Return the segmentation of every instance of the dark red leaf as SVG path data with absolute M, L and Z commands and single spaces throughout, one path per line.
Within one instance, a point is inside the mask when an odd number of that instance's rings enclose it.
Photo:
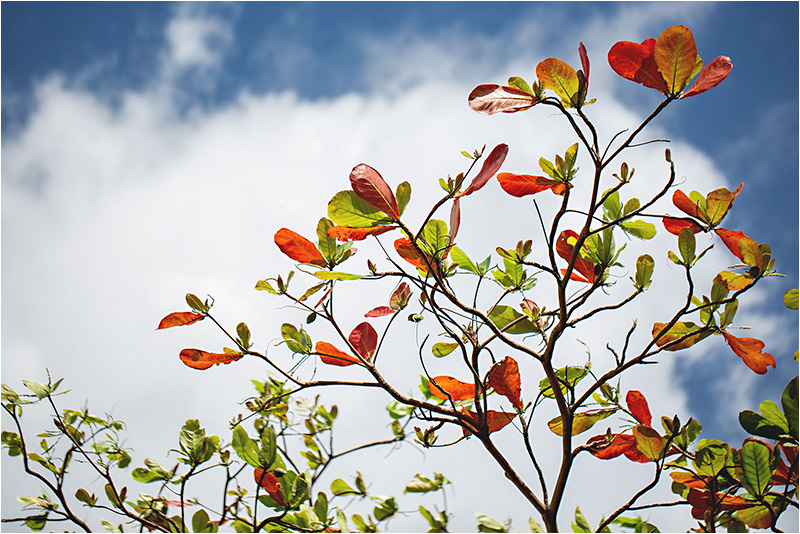
M 468 102 L 471 109 L 477 112 L 490 115 L 498 112 L 511 113 L 525 110 L 531 108 L 539 101 L 535 96 L 513 87 L 505 86 L 501 86 L 494 84 L 478 85 L 470 94 L 468 98 Z
M 353 329 L 350 334 L 348 339 L 351 344 L 362 357 L 367 361 L 371 361 L 374 356 L 378 340 L 378 335 L 374 328 L 367 322 L 362 322 Z
M 204 370 L 219 364 L 228 364 L 242 358 L 244 354 L 226 354 L 210 353 L 195 349 L 187 348 L 180 351 L 180 358 L 184 364 L 192 368 L 200 370 Z
M 765 374 L 768 367 L 776 368 L 776 363 L 774 358 L 771 354 L 762 352 L 765 345 L 764 342 L 754 338 L 741 338 L 731 335 L 726 332 L 722 332 L 726 341 L 736 355 L 741 357 L 747 367 L 758 374 Z
M 315 245 L 310 241 L 296 233 L 286 228 L 282 228 L 275 234 L 274 239 L 275 243 L 283 253 L 292 259 L 300 263 L 310 264 L 322 267 L 326 266 L 325 259 Z
M 590 64 L 586 49 L 583 43 L 580 41 L 578 50 L 580 55 L 581 63 L 582 68 L 586 82 L 587 88 L 588 86 L 589 77 L 590 71 Z
M 340 241 L 359 241 L 364 239 L 369 236 L 379 235 L 394 229 L 397 227 L 393 226 L 382 225 L 378 226 L 365 228 L 354 228 L 339 226 L 335 226 L 328 228 L 327 235 Z
M 460 401 L 474 398 L 475 390 L 475 384 L 462 382 L 452 377 L 443 375 L 435 377 L 428 382 L 429 389 L 434 396 L 441 399 L 448 400 L 448 394 L 453 401 Z M 442 391 L 443 389 L 447 394 Z
M 315 346 L 315 352 L 320 355 L 322 362 L 329 365 L 342 366 L 349 366 L 355 364 L 361 364 L 361 361 L 357 358 L 340 350 L 331 344 L 323 341 L 318 341 Z
M 501 429 L 513 421 L 517 414 L 515 413 L 501 412 L 493 410 L 488 410 L 486 413 L 486 420 L 489 433 L 495 432 Z M 474 421 L 469 423 L 474 429 L 477 429 L 478 414 L 462 407 L 462 413 L 471 417 Z M 471 432 L 465 428 L 463 431 L 464 435 L 469 435 Z
M 271 472 L 256 468 L 254 471 L 254 479 L 259 486 L 266 490 L 270 497 L 278 504 L 283 507 L 287 506 L 280 487 L 280 483 L 276 477 Z
M 732 68 L 732 63 L 730 58 L 725 56 L 719 56 L 710 63 L 702 68 L 697 78 L 690 88 L 679 97 L 684 98 L 702 93 L 716 86 L 727 77 Z
M 389 315 L 393 315 L 397 311 L 387 306 L 380 306 L 371 310 L 365 314 L 365 317 L 380 317 Z
M 517 410 L 521 410 L 522 406 L 521 399 L 521 380 L 517 362 L 508 355 L 502 361 L 492 366 L 487 375 L 486 383 L 488 387 L 493 388 L 497 393 L 506 397 Z
M 508 145 L 504 144 L 498 144 L 491 152 L 484 162 L 481 170 L 468 187 L 459 196 L 466 196 L 482 188 L 495 174 L 500 168 L 508 153 Z
M 390 216 L 395 220 L 399 220 L 399 211 L 396 199 L 392 190 L 376 170 L 368 165 L 362 163 L 355 167 L 350 174 L 350 180 L 352 188 L 356 195 L 374 208 Z
M 561 182 L 541 176 L 523 175 L 518 175 L 510 173 L 500 173 L 497 177 L 501 188 L 507 193 L 516 197 L 522 197 L 528 195 L 535 194 L 548 189 L 552 189 L 556 194 L 556 187 L 565 185 Z
M 163 318 L 160 322 L 157 329 L 163 329 L 178 326 L 188 325 L 201 320 L 206 316 L 202 314 L 191 312 L 174 312 Z
M 611 67 L 616 73 L 625 78 L 650 88 L 654 88 L 664 94 L 670 94 L 666 82 L 658 70 L 654 55 L 657 40 L 650 38 L 640 44 L 627 41 L 621 41 L 612 46 L 608 54 L 608 60 Z
M 628 408 L 635 418 L 643 425 L 650 426 L 651 422 L 651 415 L 648 404 L 643 394 L 636 390 L 630 390 L 626 396 L 626 401 Z

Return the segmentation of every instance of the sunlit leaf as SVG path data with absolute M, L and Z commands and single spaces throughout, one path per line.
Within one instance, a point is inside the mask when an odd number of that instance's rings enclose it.
M 654 238 L 657 232 L 654 224 L 646 221 L 638 220 L 622 221 L 619 226 L 628 234 L 643 240 L 648 240 Z
M 300 263 L 310 264 L 322 267 L 326 265 L 325 259 L 315 245 L 310 241 L 296 233 L 286 228 L 282 228 L 274 235 L 274 241 L 281 251 L 290 258 Z
M 571 100 L 578 91 L 579 87 L 579 81 L 575 70 L 568 64 L 556 58 L 548 58 L 538 64 L 536 68 L 536 75 L 542 85 L 547 88 L 553 90 L 564 102 L 574 104 Z
M 348 273 L 327 271 L 318 271 L 314 273 L 314 276 L 320 279 L 327 280 L 336 280 L 340 281 L 355 280 L 364 278 L 364 275 L 357 275 Z
M 666 82 L 669 93 L 676 95 L 682 91 L 691 77 L 697 63 L 697 51 L 694 39 L 690 30 L 683 26 L 678 25 L 665 29 L 659 37 L 654 48 L 654 58 L 659 71 Z
M 497 305 L 488 314 L 490 320 L 501 330 L 509 334 L 521 334 L 534 332 L 538 331 L 538 327 L 526 316 L 509 306 L 501 305 Z M 508 326 L 514 322 L 513 326 Z
M 408 181 L 404 181 L 397 186 L 395 193 L 397 203 L 400 215 L 404 213 L 405 209 L 409 202 L 411 197 L 411 186 Z
M 394 243 L 395 249 L 402 258 L 424 272 L 428 272 L 429 270 L 425 260 L 425 257 L 412 245 L 410 240 L 406 238 L 399 238 Z M 429 263 L 436 269 L 436 261 L 430 258 L 427 258 Z
M 381 306 L 374 308 L 366 313 L 364 317 L 379 317 L 396 314 L 396 310 L 392 309 L 391 307 L 385 306 Z
M 519 77 L 513 76 L 509 78 L 508 83 L 510 87 L 518 89 L 524 92 L 532 95 L 533 91 L 527 82 L 523 79 Z
M 597 422 L 608 417 L 617 411 L 617 408 L 613 407 L 609 408 L 604 408 L 588 410 L 584 412 L 574 414 L 572 422 L 572 428 L 571 435 L 575 436 L 589 429 Z M 562 437 L 564 431 L 562 417 L 558 416 L 548 422 L 548 426 L 552 432 Z
M 486 158 L 480 171 L 475 177 L 467 188 L 458 196 L 466 196 L 482 188 L 497 172 L 506 158 L 508 151 L 508 145 L 500 143 L 496 146 Z
M 607 435 L 603 434 L 592 438 L 587 441 L 587 445 L 591 446 L 589 452 L 594 456 L 600 459 L 612 459 L 624 454 L 632 448 L 636 449 L 636 443 L 635 439 L 632 435 L 622 434 L 612 434 L 610 443 L 608 442 Z
M 636 442 L 636 448 L 646 457 L 650 460 L 655 461 L 659 459 L 662 453 L 664 441 L 660 434 L 651 427 L 643 425 L 638 425 L 632 428 L 632 434 Z
M 757 243 L 740 231 L 729 231 L 719 227 L 715 232 L 731 252 L 744 263 L 749 266 L 755 266 L 762 269 L 763 257 Z
M 616 73 L 624 78 L 657 90 L 664 94 L 670 94 L 666 82 L 659 71 L 654 56 L 656 44 L 656 39 L 649 38 L 640 44 L 628 41 L 622 41 L 615 43 L 609 51 L 608 56 L 609 65 Z
M 381 225 L 367 228 L 353 228 L 342 226 L 336 226 L 330 227 L 327 231 L 327 235 L 340 241 L 359 241 L 364 239 L 369 236 L 376 236 L 394 229 L 396 226 L 387 226 Z
M 701 329 L 701 327 L 691 322 L 677 322 L 667 331 L 656 340 L 656 345 L 660 347 L 664 347 L 690 333 Z M 690 347 L 708 336 L 712 333 L 706 330 L 695 335 L 691 335 L 679 342 L 669 346 L 664 350 L 675 351 Z M 655 323 L 652 330 L 652 334 L 655 339 L 666 326 L 666 323 Z
M 645 254 L 638 257 L 636 264 L 636 273 L 634 283 L 636 289 L 641 290 L 647 289 L 651 283 L 652 275 L 654 271 L 654 260 L 649 254 Z
M 497 393 L 506 397 L 517 410 L 521 410 L 522 406 L 521 397 L 521 380 L 517 362 L 508 355 L 502 361 L 497 363 L 491 367 L 487 375 L 486 382 L 487 386 L 494 389 Z
M 511 113 L 526 110 L 538 103 L 538 98 L 531 94 L 514 87 L 502 86 L 494 84 L 484 84 L 476 87 L 470 94 L 468 98 L 469 107 L 474 111 L 490 115 L 498 112 Z
M 466 383 L 449 376 L 437 376 L 428 381 L 428 386 L 432 395 L 440 399 L 448 400 L 449 397 L 454 401 L 461 401 L 475 398 L 475 385 L 471 383 Z
M 399 220 L 399 211 L 396 199 L 392 190 L 375 169 L 368 165 L 362 163 L 353 168 L 350 174 L 350 180 L 351 186 L 356 195 L 372 207 L 388 215 L 394 220 Z
M 351 344 L 356 350 L 365 360 L 370 361 L 373 359 L 377 345 L 378 339 L 377 331 L 367 322 L 362 322 L 353 329 L 350 334 L 348 339 Z
M 664 226 L 667 231 L 675 235 L 679 235 L 682 229 L 687 228 L 695 234 L 701 232 L 702 228 L 695 222 L 683 219 L 676 219 L 668 217 L 664 217 L 662 220 Z
M 535 194 L 548 189 L 552 189 L 555 193 L 555 188 L 565 185 L 562 182 L 550 179 L 542 176 L 520 175 L 509 173 L 499 173 L 497 176 L 499 184 L 504 191 L 509 194 L 516 197 L 522 197 L 528 195 Z
M 228 364 L 242 358 L 244 354 L 224 354 L 210 353 L 196 349 L 187 348 L 180 351 L 180 358 L 183 363 L 189 367 L 200 370 L 204 370 L 219 364 Z
M 717 276 L 729 291 L 737 291 L 747 287 L 753 283 L 753 279 L 747 276 L 727 271 L 721 271 Z
M 332 221 L 338 225 L 346 227 L 359 228 L 371 227 L 377 225 L 385 225 L 393 223 L 392 219 L 373 207 L 363 200 L 352 190 L 338 192 L 331 200 L 328 205 L 328 216 Z
M 566 394 L 569 389 L 573 389 L 588 373 L 588 367 L 567 366 L 555 370 L 555 374 L 558 379 L 557 382 L 562 394 Z M 549 379 L 546 377 L 540 380 L 539 385 L 540 393 L 544 396 L 550 398 L 554 398 L 555 394 L 551 386 Z
M 709 64 L 703 67 L 694 83 L 679 98 L 684 98 L 696 95 L 706 91 L 716 86 L 728 76 L 733 66 L 730 58 L 725 56 L 718 56 Z
M 773 475 L 773 470 L 770 465 L 771 454 L 770 449 L 767 445 L 754 438 L 745 441 L 742 447 L 740 459 L 745 481 L 749 487 L 748 489 L 751 494 L 760 497 L 764 496 L 766 490 Z
M 452 261 L 458 264 L 460 268 L 471 272 L 480 275 L 479 271 L 477 267 L 463 251 L 456 246 L 453 246 L 450 251 L 450 256 Z
M 174 312 L 163 318 L 160 322 L 157 329 L 163 329 L 178 326 L 188 325 L 201 320 L 205 317 L 203 314 L 191 312 Z
M 797 310 L 798 308 L 798 289 L 791 289 L 787 290 L 783 297 L 783 303 L 787 308 Z
M 718 225 L 723 219 L 733 205 L 735 198 L 742 190 L 743 184 L 740 184 L 737 189 L 732 192 L 724 188 L 720 188 L 709 193 L 706 197 L 706 204 L 703 218 L 712 226 Z
M 434 344 L 432 348 L 432 352 L 435 357 L 443 357 L 453 352 L 459 346 L 458 343 L 439 342 Z
M 791 435 L 796 439 L 798 438 L 798 377 L 794 377 L 787 385 L 782 393 L 781 402 L 790 430 Z
M 560 257 L 569 262 L 574 248 L 574 244 L 579 236 L 577 233 L 571 230 L 563 230 L 559 236 L 556 243 L 556 251 Z M 574 270 L 581 274 L 589 282 L 594 282 L 597 277 L 595 270 L 595 264 L 586 258 L 581 256 L 579 253 L 575 263 Z
M 394 310 L 403 310 L 407 305 L 411 295 L 411 289 L 407 282 L 401 282 L 397 288 L 395 289 L 390 298 L 390 308 Z
M 351 355 L 340 350 L 329 343 L 322 341 L 318 341 L 315 346 L 315 352 L 320 355 L 320 358 L 323 363 L 336 366 L 347 366 L 355 364 L 361 364 L 363 365 L 359 359 Z
M 634 390 L 630 390 L 626 396 L 626 403 L 630 411 L 637 420 L 643 425 L 650 426 L 651 424 L 651 415 L 648 404 L 644 396 L 640 391 Z
M 742 338 L 736 337 L 726 332 L 722 332 L 726 341 L 736 355 L 741 357 L 747 367 L 758 374 L 765 374 L 768 367 L 776 368 L 776 362 L 771 354 L 761 352 L 765 345 L 764 342 L 754 338 Z
M 515 413 L 503 412 L 492 410 L 488 410 L 486 413 L 486 420 L 489 433 L 495 432 L 501 429 L 513 421 L 513 419 L 518 415 Z M 462 407 L 462 412 L 471 416 L 473 420 L 478 421 L 478 414 Z M 469 433 L 465 428 L 464 435 Z

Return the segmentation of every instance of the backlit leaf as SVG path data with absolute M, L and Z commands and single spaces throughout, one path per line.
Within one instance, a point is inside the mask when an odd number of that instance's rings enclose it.
M 499 173 L 497 176 L 499 184 L 504 191 L 509 194 L 516 197 L 522 197 L 528 195 L 535 194 L 552 188 L 555 192 L 556 187 L 565 185 L 562 182 L 550 179 L 542 176 L 520 175 L 509 173 Z
M 650 426 L 651 424 L 651 415 L 648 404 L 643 394 L 636 390 L 630 390 L 626 396 L 626 403 L 630 411 L 637 420 L 643 425 Z
M 714 87 L 727 77 L 733 66 L 730 58 L 725 56 L 718 56 L 709 64 L 703 67 L 694 83 L 679 98 L 684 98 L 696 95 L 706 91 Z
M 577 383 L 587 375 L 588 371 L 588 367 L 565 366 L 554 371 L 558 380 L 558 384 L 562 394 L 566 394 L 569 389 L 573 389 Z M 555 396 L 549 380 L 546 376 L 539 383 L 539 388 L 542 395 L 549 398 L 554 398 Z
M 590 63 L 586 49 L 583 43 L 580 41 L 578 50 L 581 62 L 581 66 L 585 77 L 587 86 L 590 74 Z
M 783 298 L 783 303 L 787 308 L 797 310 L 798 308 L 798 289 L 791 289 L 786 291 Z
M 591 445 L 589 452 L 594 456 L 600 459 L 612 459 L 624 454 L 630 450 L 636 448 L 636 440 L 632 435 L 624 434 L 615 434 L 611 435 L 611 443 L 608 443 L 607 436 L 605 435 L 596 436 L 587 441 L 587 445 Z
M 363 365 L 359 359 L 351 355 L 340 350 L 331 344 L 323 341 L 316 342 L 315 351 L 319 355 L 322 362 L 329 365 L 342 366 L 349 366 L 355 364 L 361 364 Z
M 438 376 L 428 381 L 428 386 L 432 395 L 440 399 L 447 400 L 448 396 L 454 401 L 460 401 L 474 398 L 475 390 L 475 385 L 471 383 L 466 383 L 449 376 Z
M 636 289 L 641 290 L 647 289 L 651 283 L 651 280 L 654 269 L 654 260 L 649 254 L 645 254 L 638 257 L 636 264 L 636 273 L 634 282 Z
M 490 369 L 487 375 L 486 382 L 487 386 L 494 389 L 497 393 L 506 397 L 517 410 L 521 410 L 522 406 L 521 397 L 521 380 L 517 362 L 508 355 L 502 361 L 493 365 Z
M 160 322 L 157 329 L 163 329 L 178 326 L 188 325 L 201 320 L 206 316 L 202 314 L 191 312 L 174 312 L 163 318 Z
M 300 263 L 310 264 L 322 267 L 326 265 L 325 259 L 315 245 L 310 241 L 296 233 L 286 228 L 282 228 L 275 234 L 274 239 L 276 244 L 283 253 L 292 259 Z
M 183 363 L 188 366 L 195 369 L 202 370 L 208 369 L 214 365 L 223 364 L 228 364 L 242 358 L 244 354 L 224 354 L 210 353 L 196 349 L 187 348 L 180 351 L 180 358 Z
M 336 224 L 342 226 L 356 228 L 360 228 L 371 227 L 377 225 L 385 225 L 393 223 L 392 219 L 373 207 L 356 195 L 354 191 L 347 190 L 337 193 L 331 200 L 328 205 L 328 217 Z
M 498 171 L 506 157 L 508 152 L 508 145 L 500 143 L 496 146 L 485 160 L 479 173 L 475 177 L 465 191 L 458 196 L 466 196 L 482 188 Z
M 667 84 L 659 71 L 654 56 L 656 44 L 656 39 L 649 38 L 640 44 L 628 41 L 622 41 L 615 43 L 609 51 L 608 56 L 609 65 L 620 76 L 650 88 L 654 88 L 664 94 L 670 94 Z
M 531 108 L 540 101 L 533 95 L 514 87 L 502 86 L 494 84 L 484 84 L 476 87 L 470 94 L 468 98 L 469 107 L 474 111 L 490 115 L 499 112 L 508 113 L 512 113 L 525 110 Z
M 368 165 L 362 163 L 353 168 L 350 174 L 350 182 L 353 190 L 358 197 L 374 208 L 388 215 L 394 220 L 399 220 L 399 211 L 396 199 L 392 190 L 376 170 Z
M 656 346 L 663 347 L 675 341 L 692 332 L 700 329 L 701 327 L 691 322 L 678 322 L 656 340 Z M 664 349 L 672 352 L 690 347 L 710 335 L 709 330 L 695 335 L 691 335 L 681 341 Z M 666 326 L 666 323 L 655 323 L 652 330 L 652 334 L 655 339 Z
M 692 517 L 703 522 L 705 516 L 705 512 L 713 508 L 718 511 L 722 510 L 729 511 L 741 510 L 752 507 L 752 503 L 746 501 L 740 497 L 722 493 L 713 493 L 707 490 L 696 488 L 690 488 L 688 496 L 686 498 L 692 507 Z
M 453 343 L 439 342 L 434 344 L 432 348 L 432 352 L 435 357 L 443 357 L 453 352 L 459 346 L 458 343 Z
M 737 291 L 746 287 L 747 287 L 753 283 L 753 279 L 747 276 L 727 271 L 719 272 L 716 278 L 719 278 L 728 290 Z
M 411 197 L 411 186 L 408 181 L 404 181 L 397 186 L 395 193 L 397 203 L 400 215 L 404 213 L 405 209 L 409 202 Z
M 594 409 L 579 413 L 575 413 L 573 417 L 571 434 L 575 436 L 589 429 L 598 421 L 608 417 L 617 411 L 617 408 L 602 408 L 598 409 Z M 562 417 L 559 416 L 548 422 L 548 426 L 552 432 L 562 437 L 564 431 Z
M 412 245 L 409 239 L 405 238 L 399 238 L 394 243 L 395 249 L 402 258 L 427 274 L 428 270 L 429 270 L 423 255 Z M 436 262 L 432 259 L 428 257 L 428 261 L 435 269 Z
M 729 231 L 719 227 L 715 232 L 731 252 L 744 263 L 749 266 L 755 266 L 761 269 L 763 260 L 761 252 L 756 242 L 740 231 Z
M 554 91 L 563 101 L 574 105 L 575 103 L 571 101 L 574 95 L 578 92 L 579 84 L 578 77 L 575 70 L 568 64 L 556 58 L 548 58 L 538 64 L 536 68 L 536 74 L 541 84 L 545 87 Z
M 662 32 L 657 41 L 654 50 L 654 58 L 659 71 L 666 82 L 669 93 L 676 95 L 682 91 L 691 77 L 697 63 L 697 51 L 693 35 L 688 28 L 679 25 L 668 28 Z
M 759 497 L 763 496 L 768 486 L 773 474 L 773 470 L 770 466 L 770 461 L 771 455 L 769 447 L 765 444 L 754 438 L 751 440 L 747 440 L 743 445 L 741 451 L 741 464 L 743 471 L 745 481 L 749 487 L 750 493 Z
M 369 236 L 376 236 L 392 230 L 397 227 L 393 226 L 378 225 L 378 226 L 363 228 L 354 228 L 342 226 L 336 226 L 330 227 L 327 231 L 327 235 L 340 241 L 359 241 L 364 239 Z
M 679 235 L 681 230 L 684 228 L 688 228 L 695 234 L 702 231 L 702 228 L 695 222 L 683 219 L 676 219 L 668 217 L 664 217 L 662 220 L 664 226 L 667 231 L 675 235 Z
M 480 274 L 477 267 L 463 251 L 456 246 L 453 246 L 450 251 L 450 257 L 453 262 L 457 263 L 460 268 L 471 272 L 475 274 Z
M 569 262 L 574 248 L 574 244 L 577 240 L 578 234 L 571 230 L 563 230 L 559 236 L 556 243 L 556 251 L 560 257 Z M 586 258 L 581 256 L 579 253 L 575 263 L 574 270 L 581 274 L 589 282 L 594 282 L 597 277 L 595 270 L 595 264 Z
M 678 247 L 679 251 L 683 260 L 684 265 L 691 266 L 695 260 L 696 242 L 694 235 L 690 229 L 684 228 L 679 232 Z
M 725 339 L 728 344 L 735 353 L 743 359 L 745 365 L 757 374 L 765 374 L 768 367 L 776 368 L 776 362 L 771 354 L 761 352 L 765 345 L 762 341 L 754 338 L 741 338 L 730 335 L 726 332 L 722 332 Z
M 620 223 L 620 227 L 628 234 L 643 240 L 648 240 L 654 238 L 657 232 L 655 225 L 652 223 L 640 220 L 631 220 Z
M 661 456 L 664 442 L 660 434 L 649 426 L 641 425 L 637 425 L 632 430 L 632 434 L 635 440 L 637 450 L 641 452 L 647 459 L 654 461 L 658 460 Z
M 407 305 L 411 295 L 411 289 L 407 282 L 401 282 L 390 297 L 390 308 L 394 310 L 403 310 Z
M 523 79 L 519 77 L 514 76 L 509 78 L 508 83 L 510 87 L 518 89 L 524 92 L 532 95 L 533 91 L 527 82 Z
M 502 412 L 493 410 L 488 410 L 486 413 L 486 420 L 489 433 L 495 432 L 501 429 L 513 421 L 517 414 L 515 413 Z M 471 416 L 473 420 L 478 421 L 478 414 L 464 408 L 462 408 L 462 412 Z M 464 433 L 465 435 L 470 434 L 465 428 Z
M 735 198 L 742 190 L 743 184 L 740 184 L 736 190 L 732 192 L 724 188 L 720 188 L 709 193 L 706 197 L 706 204 L 704 218 L 712 227 L 718 225 L 723 219 L 733 205 Z
M 387 306 L 380 306 L 368 311 L 365 315 L 365 317 L 380 317 L 389 315 L 393 315 L 397 311 Z
M 538 327 L 529 319 L 524 315 L 513 308 L 505 305 L 497 305 L 488 314 L 490 320 L 501 330 L 509 334 L 521 334 L 534 332 L 538 331 Z M 514 322 L 513 326 L 507 326 Z
M 341 272 L 323 271 L 318 271 L 314 273 L 315 277 L 325 280 L 337 280 L 342 281 L 362 279 L 365 276 L 346 273 Z
M 350 334 L 348 339 L 351 344 L 362 357 L 368 361 L 372 361 L 377 346 L 378 336 L 374 328 L 368 322 L 362 322 L 353 329 Z
M 791 435 L 797 439 L 798 435 L 798 378 L 794 377 L 787 385 L 782 393 L 781 402 L 790 430 Z

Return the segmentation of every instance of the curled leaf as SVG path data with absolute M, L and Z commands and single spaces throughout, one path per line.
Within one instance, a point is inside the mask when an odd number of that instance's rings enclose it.
M 494 389 L 497 393 L 506 397 L 517 410 L 521 410 L 522 406 L 521 397 L 521 380 L 517 362 L 508 355 L 502 361 L 495 364 L 488 372 L 486 382 L 489 387 Z
M 497 172 L 506 158 L 508 151 L 508 145 L 500 143 L 494 148 L 484 162 L 480 172 L 475 177 L 465 191 L 458 195 L 459 197 L 468 195 L 482 188 Z
M 764 342 L 754 338 L 741 338 L 730 335 L 726 332 L 722 332 L 725 340 L 734 352 L 743 359 L 745 365 L 757 374 L 765 374 L 768 367 L 776 368 L 776 363 L 774 358 L 771 354 L 762 352 L 765 345 Z
M 484 84 L 476 87 L 470 94 L 468 98 L 469 107 L 476 112 L 483 113 L 489 115 L 500 112 L 507 113 L 512 113 L 529 109 L 539 102 L 538 98 L 531 94 L 514 87 L 505 86 L 501 86 L 494 84 Z

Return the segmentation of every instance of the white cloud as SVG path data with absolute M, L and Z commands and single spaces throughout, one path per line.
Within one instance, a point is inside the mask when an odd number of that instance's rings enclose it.
M 408 219 L 420 221 L 438 190 L 437 179 L 466 169 L 460 151 L 507 141 L 511 148 L 505 170 L 535 173 L 539 156 L 551 158 L 572 143 L 562 120 L 549 109 L 535 109 L 520 115 L 485 117 L 468 111 L 464 102 L 472 84 L 451 58 L 460 54 L 444 41 L 396 39 L 411 45 L 395 55 L 395 39 L 363 43 L 385 62 L 379 78 L 407 88 L 387 94 L 380 91 L 309 102 L 290 94 L 241 94 L 227 107 L 181 116 L 170 95 L 176 73 L 198 69 L 213 79 L 233 38 L 226 20 L 182 6 L 168 26 L 163 79 L 146 90 L 122 94 L 119 107 L 60 78 L 50 78 L 36 88 L 37 107 L 25 129 L 3 143 L 3 381 L 17 386 L 21 378 L 41 379 L 44 366 L 65 379 L 75 405 L 88 396 L 95 411 L 111 410 L 131 425 L 131 443 L 141 457 L 159 455 L 174 446 L 180 424 L 198 415 L 211 432 L 227 436 L 226 419 L 237 412 L 251 378 L 264 378 L 265 368 L 251 360 L 198 373 L 181 366 L 176 353 L 188 345 L 217 351 L 226 341 L 209 323 L 161 333 L 153 329 L 163 314 L 184 308 L 182 295 L 189 291 L 216 297 L 218 318 L 226 326 L 247 320 L 260 351 L 277 337 L 280 322 L 303 320 L 279 299 L 253 291 L 254 282 L 291 268 L 272 243 L 272 234 L 283 225 L 311 237 L 331 195 L 346 187 L 349 170 L 362 160 L 378 169 L 391 185 L 409 179 L 414 189 Z M 442 471 L 455 482 L 454 499 L 448 500 L 456 531 L 474 529 L 474 511 L 514 518 L 515 529 L 524 528 L 528 508 L 473 439 L 457 450 L 426 451 L 424 466 L 417 451 L 409 445 L 384 462 L 385 449 L 343 459 L 334 476 L 346 477 L 361 467 L 377 493 L 398 493 L 414 472 Z M 506 247 L 539 228 L 529 200 L 510 199 L 492 182 L 481 194 L 464 199 L 460 246 L 476 258 L 486 257 L 497 244 Z M 657 257 L 657 282 L 630 316 L 617 320 L 600 315 L 576 336 L 589 344 L 596 373 L 610 366 L 607 339 L 617 348 L 635 315 L 640 323 L 633 344 L 648 340 L 650 326 L 684 297 L 680 271 Z M 670 381 L 671 359 L 664 357 L 661 365 L 634 370 L 622 387 L 646 392 L 654 414 L 687 414 L 684 396 Z M 337 447 L 344 450 L 383 417 L 384 395 L 332 392 L 343 413 Z M 403 391 L 412 392 L 418 380 L 416 347 L 407 345 L 417 327 L 400 323 L 383 358 L 386 373 Z M 588 110 L 605 139 L 640 120 L 604 86 L 602 73 L 592 82 L 600 102 Z M 680 177 L 686 176 L 693 189 L 706 191 L 727 183 L 707 156 L 684 144 L 672 143 Z M 668 176 L 661 145 L 636 148 L 626 158 L 640 178 L 625 195 L 645 195 Z M 569 486 L 561 523 L 564 528 L 578 504 L 595 524 L 629 493 L 609 491 L 609 500 L 599 499 L 593 485 L 583 490 L 577 480 Z M 616 480 L 633 488 L 650 479 L 650 469 L 619 460 L 603 463 L 579 459 L 590 480 Z M 343 325 L 355 325 L 365 309 L 381 304 L 392 289 L 388 283 L 382 289 L 358 290 L 343 303 Z M 513 430 L 498 434 L 497 442 L 533 481 Z M 557 441 L 547 431 L 535 437 L 535 449 L 547 458 L 557 458 Z M 571 341 L 559 364 L 586 362 L 584 345 Z M 689 528 L 671 513 L 653 512 L 654 521 L 666 530 Z M 367 243 L 346 268 L 362 269 L 366 257 L 381 258 Z M 487 77 L 508 71 L 503 64 L 469 66 Z M 526 396 L 535 386 L 540 374 L 524 363 Z M 607 28 L 590 24 L 586 40 L 607 41 Z M 538 201 L 546 216 L 554 212 L 554 196 L 544 192 Z M 605 302 L 627 295 L 626 272 Z M 549 293 L 544 278 L 531 297 L 545 303 Z M 317 324 L 308 328 L 316 341 L 332 334 Z M 269 354 L 279 362 L 291 361 L 284 350 L 272 347 Z M 351 370 L 317 369 L 319 375 L 344 376 Z M 646 138 L 670 136 L 656 126 L 648 128 Z M 651 245 L 630 242 L 631 258 Z M 496 244 L 490 232 L 503 230 L 511 234 Z M 717 265 L 707 265 L 698 276 L 709 280 Z M 620 17 L 637 21 L 650 7 Z M 421 528 L 398 518 L 393 528 Z M 436 361 L 430 367 L 445 371 L 450 362 Z M 674 247 L 674 239 L 666 235 L 657 242 Z M 14 493 L 5 488 L 4 509 Z M 535 250 L 542 250 L 544 240 L 535 237 Z M 479 47 L 498 46 L 486 37 Z M 658 498 L 672 499 L 666 486 Z M 535 421 L 543 425 L 548 413 L 541 413 Z M 364 468 L 365 458 L 380 463 Z M 384 438 L 388 429 L 374 429 Z

